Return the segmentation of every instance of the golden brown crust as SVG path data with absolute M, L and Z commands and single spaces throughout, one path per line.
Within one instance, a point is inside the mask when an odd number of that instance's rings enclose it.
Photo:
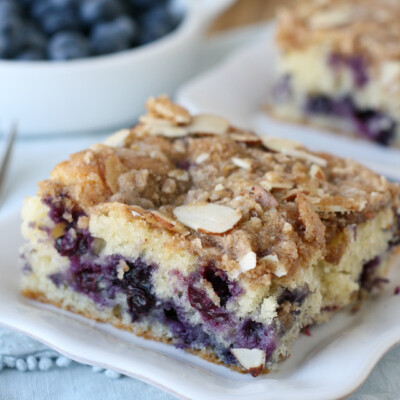
M 262 140 L 252 133 L 234 128 L 221 118 L 212 116 L 188 117 L 185 109 L 174 106 L 166 97 L 149 102 L 149 112 L 127 136 L 119 147 L 96 145 L 85 151 L 72 155 L 69 161 L 59 164 L 53 171 L 50 179 L 40 184 L 39 196 L 60 199 L 71 209 L 74 205 L 83 209 L 89 216 L 105 204 L 120 204 L 157 229 L 170 230 L 180 242 L 180 246 L 199 256 L 200 260 L 213 259 L 218 267 L 227 271 L 237 271 L 240 257 L 253 252 L 257 255 L 257 265 L 240 276 L 251 283 L 261 282 L 265 284 L 275 278 L 275 266 L 271 257 L 275 257 L 287 270 L 287 279 L 299 268 L 322 256 L 330 241 L 348 225 L 361 223 L 373 217 L 385 207 L 398 208 L 399 187 L 355 162 L 320 153 L 312 153 L 297 143 L 269 138 Z M 214 234 L 208 229 L 193 229 L 177 220 L 174 211 L 179 205 L 213 203 L 237 210 L 241 214 L 240 222 L 220 234 Z

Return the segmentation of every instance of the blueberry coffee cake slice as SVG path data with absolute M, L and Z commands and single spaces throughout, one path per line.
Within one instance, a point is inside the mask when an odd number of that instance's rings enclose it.
M 299 2 L 295 7 L 283 9 L 278 18 L 277 45 L 280 52 L 278 66 L 280 80 L 274 91 L 274 103 L 271 107 L 272 114 L 285 119 L 309 122 L 333 130 L 361 137 L 383 145 L 400 146 L 400 2 L 396 0 L 308 0 Z
M 279 360 L 289 356 L 291 345 L 303 327 L 327 320 L 334 312 L 359 301 L 360 295 L 378 290 L 399 239 L 399 187 L 355 162 L 309 151 L 297 143 L 268 137 L 263 138 L 231 126 L 225 119 L 212 115 L 192 115 L 163 96 L 147 102 L 148 112 L 133 129 L 120 131 L 105 141 L 77 154 L 56 166 L 49 179 L 40 183 L 37 196 L 26 199 L 23 211 L 23 232 L 26 242 L 22 249 L 24 295 L 133 332 L 144 337 L 167 342 L 234 369 L 257 375 L 274 367 Z

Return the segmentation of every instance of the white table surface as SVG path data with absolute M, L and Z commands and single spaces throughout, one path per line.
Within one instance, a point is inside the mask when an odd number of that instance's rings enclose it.
M 72 399 L 77 400 L 127 399 L 169 400 L 175 397 L 134 379 L 124 377 L 118 380 L 107 379 L 101 374 L 95 374 L 87 367 L 75 364 L 67 369 L 56 369 L 45 372 L 40 371 L 24 373 L 14 370 L 5 370 L 0 372 L 0 400 Z M 37 181 L 47 178 L 52 168 L 61 160 L 67 158 L 69 154 L 87 147 L 95 142 L 101 141 L 109 132 L 99 132 L 98 134 L 51 137 L 39 137 L 19 138 L 13 156 L 0 207 L 0 219 L 12 211 L 20 209 L 24 198 L 35 193 Z M 380 361 L 367 380 L 349 399 L 355 400 L 390 399 L 400 399 L 400 346 L 390 352 Z M 221 61 L 229 52 L 262 35 L 262 28 L 252 27 L 234 31 L 209 40 L 201 50 L 198 65 L 198 71 L 192 71 L 194 75 Z M 0 153 L 4 145 L 3 137 L 0 141 Z

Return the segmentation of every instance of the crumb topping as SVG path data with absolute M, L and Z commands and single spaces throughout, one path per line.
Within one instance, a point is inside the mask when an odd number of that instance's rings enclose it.
M 250 132 L 237 129 L 220 117 L 212 116 L 193 117 L 184 109 L 163 96 L 147 102 L 148 112 L 128 134 L 124 131 L 113 139 L 71 156 L 69 161 L 62 162 L 52 171 L 50 179 L 40 183 L 40 197 L 52 196 L 80 207 L 89 215 L 107 202 L 110 207 L 115 203 L 126 206 L 131 218 L 142 218 L 156 229 L 167 230 L 185 247 L 205 261 L 211 259 L 220 268 L 253 283 L 270 283 L 272 279 L 288 279 L 296 270 L 325 255 L 328 247 L 330 254 L 340 254 L 332 249 L 332 241 L 344 229 L 372 218 L 385 207 L 398 208 L 399 187 L 354 161 L 338 158 L 327 154 L 310 152 L 299 144 L 280 139 L 261 138 Z
M 400 3 L 396 0 L 309 0 L 300 2 L 296 6 L 282 9 L 278 15 L 279 25 L 277 39 L 278 43 L 282 49 L 287 50 L 299 49 L 317 44 L 331 45 L 338 53 L 349 55 L 363 55 L 366 59 L 372 61 L 393 60 L 400 61 L 400 26 L 398 22 L 400 18 Z

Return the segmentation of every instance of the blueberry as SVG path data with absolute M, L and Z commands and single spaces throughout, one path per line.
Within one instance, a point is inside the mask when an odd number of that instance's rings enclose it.
M 166 0 L 130 0 L 130 4 L 135 8 L 139 10 L 149 9 L 156 6 L 164 4 L 168 1 Z
M 20 14 L 20 10 L 17 3 L 15 1 L 7 0 L 0 0 L 0 19 L 7 18 L 14 16 L 18 16 Z
M 190 285 L 188 288 L 188 296 L 191 306 L 199 312 L 204 320 L 208 322 L 212 325 L 217 327 L 229 323 L 229 316 L 226 311 L 221 308 L 216 306 L 207 295 L 205 292 Z
M 31 2 L 30 13 L 34 20 L 38 20 L 42 18 L 46 11 L 51 7 L 50 0 L 36 0 Z
M 98 22 L 103 21 L 108 21 L 114 19 L 122 14 L 123 10 L 122 6 L 119 0 L 84 0 L 80 6 L 80 16 L 83 22 L 89 25 L 92 25 Z
M 26 31 L 23 23 L 21 19 L 17 17 L 13 16 L 6 19 L 0 19 L 0 58 L 10 58 L 17 54 L 24 46 L 26 42 Z
M 31 7 L 33 2 L 37 0 L 17 0 L 17 1 L 22 8 L 24 9 L 28 7 Z
M 348 117 L 346 118 L 351 118 L 355 111 L 355 106 L 353 101 L 351 97 L 349 96 L 344 96 L 344 97 L 340 99 L 333 102 L 332 103 L 332 113 L 337 116 Z
M 353 73 L 354 84 L 359 88 L 361 88 L 365 86 L 368 82 L 369 81 L 369 77 L 367 71 L 367 67 L 365 62 L 363 58 L 357 56 L 353 56 L 348 59 L 348 64 Z
M 381 261 L 381 259 L 377 256 L 363 265 L 362 273 L 360 279 L 360 286 L 365 289 L 370 291 L 373 287 L 373 279 Z
M 382 145 L 389 145 L 394 138 L 395 134 L 396 124 L 393 120 L 383 113 L 371 110 L 355 110 L 353 120 L 357 130 L 361 135 Z
M 348 57 L 337 53 L 332 53 L 328 59 L 328 63 L 334 70 L 338 70 L 343 67 L 347 67 L 351 70 L 353 77 L 353 81 L 356 87 L 361 88 L 365 86 L 368 82 L 369 78 L 367 70 L 367 65 L 364 59 L 358 56 L 352 56 Z
M 276 340 L 273 326 L 266 326 L 262 324 L 249 319 L 246 319 L 243 323 L 239 328 L 236 333 L 234 347 L 246 348 L 251 349 L 257 348 L 262 349 L 266 352 L 266 359 L 268 360 L 276 348 Z
M 249 319 L 247 319 L 238 330 L 235 339 L 235 343 L 240 347 L 252 349 L 258 347 L 260 343 L 263 332 L 263 326 L 262 324 Z
M 74 275 L 72 279 L 74 288 L 79 291 L 86 294 L 91 295 L 95 297 L 99 290 L 99 284 L 104 280 L 104 276 L 101 272 L 92 270 L 88 268 L 82 270 L 78 273 Z
M 91 42 L 94 53 L 99 54 L 106 54 L 121 51 L 131 47 L 136 36 L 137 29 L 134 21 L 130 17 L 122 16 L 110 22 L 103 22 L 96 25 L 92 31 L 91 36 Z
M 90 246 L 92 242 L 92 239 L 90 235 L 77 232 L 73 230 L 70 230 L 64 235 L 60 237 L 55 240 L 55 247 L 59 254 L 63 256 L 67 256 L 82 255 L 88 251 Z
M 306 112 L 310 113 L 311 114 L 317 114 L 328 115 L 332 113 L 333 107 L 333 103 L 331 99 L 327 96 L 323 95 L 316 95 L 308 98 L 307 101 L 306 108 Z
M 72 30 L 79 29 L 80 25 L 80 21 L 78 15 L 74 6 L 74 0 L 49 0 L 46 7 L 45 6 L 38 19 L 41 27 L 44 32 L 50 35 L 60 31 L 67 30 Z
M 65 30 L 73 30 L 79 28 L 79 20 L 75 14 L 72 10 L 50 9 L 45 15 L 42 19 L 41 24 L 43 31 L 50 35 Z
M 35 27 L 33 25 L 29 26 L 29 24 L 26 28 L 26 45 L 27 49 L 40 51 L 44 53 L 45 55 L 47 43 L 47 39 L 45 35 Z
M 139 285 L 132 288 L 128 294 L 127 299 L 129 310 L 132 316 L 132 320 L 136 320 L 140 316 L 149 312 L 154 305 L 155 301 L 154 296 L 144 287 Z
M 308 287 L 306 285 L 305 287 L 294 289 L 293 290 L 286 288 L 280 295 L 277 300 L 278 304 L 280 305 L 287 301 L 287 302 L 294 303 L 298 303 L 300 306 L 309 293 Z
M 78 32 L 68 31 L 64 31 L 58 33 L 52 37 L 48 45 L 48 55 L 50 59 L 58 61 L 63 60 L 68 60 L 81 58 L 86 57 L 90 55 L 90 51 L 88 43 L 85 37 Z
M 160 38 L 168 33 L 174 29 L 177 23 L 176 18 L 170 11 L 167 6 L 158 6 L 151 9 L 142 15 L 139 20 L 140 29 L 139 42 L 141 44 L 146 44 Z
M 27 49 L 18 54 L 15 58 L 16 60 L 25 61 L 33 61 L 44 60 L 46 57 L 45 51 L 42 51 L 37 49 L 31 48 L 33 49 Z
M 211 283 L 215 292 L 218 296 L 220 298 L 220 302 L 221 306 L 225 306 L 225 305 L 232 295 L 231 295 L 227 281 L 226 274 L 222 271 L 213 268 L 209 266 L 207 266 L 204 271 L 203 276 L 207 281 Z

